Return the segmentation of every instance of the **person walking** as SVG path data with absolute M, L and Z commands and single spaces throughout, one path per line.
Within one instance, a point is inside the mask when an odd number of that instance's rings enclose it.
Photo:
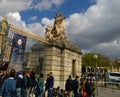
M 44 97 L 49 97 L 48 95 L 48 91 L 50 87 L 50 74 L 47 74 L 46 83 L 45 84 L 45 88 Z M 47 93 L 47 96 L 46 95 Z
M 1 89 L 2 93 L 2 97 L 16 97 L 16 81 L 14 77 L 15 77 L 16 73 L 15 69 L 11 69 L 10 73 L 10 77 L 8 78 L 4 81 Z
M 50 83 L 48 91 L 48 97 L 53 97 L 53 92 L 52 91 L 54 84 L 54 79 L 53 74 L 54 73 L 50 72 Z
M 44 89 L 44 81 L 43 76 L 44 76 L 41 72 L 40 75 L 38 79 L 38 84 L 40 89 L 40 93 L 38 97 L 43 97 Z
M 30 77 L 31 83 L 30 92 L 31 94 L 31 92 L 34 87 L 36 82 L 35 77 L 35 70 L 34 67 L 30 73 Z
M 6 70 L 2 72 L 4 73 L 1 74 L 0 81 L 0 96 L 2 96 L 1 90 L 3 83 L 9 76 L 8 72 Z
M 70 97 L 72 97 L 72 93 L 71 95 L 72 91 L 72 85 L 71 87 L 72 82 L 72 79 L 70 74 L 68 78 L 66 81 L 65 86 L 65 90 L 67 91 L 67 95 Z
M 90 84 L 91 96 L 94 97 L 95 97 L 95 80 L 93 79 L 90 80 Z
M 91 97 L 91 89 L 90 84 L 90 80 L 91 79 L 87 78 L 85 86 L 86 92 L 88 97 Z
M 22 93 L 22 97 L 26 97 L 27 95 L 27 90 L 26 92 L 27 85 L 27 80 L 28 82 L 27 78 L 27 74 L 26 76 L 27 72 L 25 70 L 23 73 L 23 83 L 21 91 Z
M 15 96 L 20 97 L 21 97 L 21 91 L 23 84 L 23 77 L 22 72 L 19 74 L 17 74 L 16 83 L 16 91 L 17 95 Z
M 77 92 L 79 87 L 79 83 L 78 79 L 79 81 L 79 76 L 76 76 L 74 80 L 72 82 L 72 88 L 74 95 L 74 97 L 78 97 L 78 92 Z
M 84 79 L 81 85 L 82 95 L 82 97 L 87 97 L 86 89 L 85 84 L 86 86 L 86 81 L 88 80 Z
M 27 93 L 27 97 L 30 97 L 30 91 L 31 81 L 29 72 L 28 71 L 26 75 L 27 81 L 26 89 Z

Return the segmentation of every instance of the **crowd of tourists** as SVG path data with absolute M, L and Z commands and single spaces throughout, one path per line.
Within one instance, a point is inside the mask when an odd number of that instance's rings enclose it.
M 41 73 L 40 72 L 39 77 L 36 77 L 35 75 L 35 71 L 34 69 L 30 71 L 26 72 L 25 70 L 24 72 L 21 70 L 17 72 L 16 73 L 15 69 L 11 69 L 11 71 L 10 72 L 6 71 L 1 72 L 0 77 L 0 97 L 31 97 L 31 95 L 35 95 L 32 97 L 53 97 L 53 92 L 54 78 L 52 74 L 52 73 L 51 71 L 48 75 L 47 73 L 46 79 L 44 79 L 44 75 Z
M 65 85 L 65 89 L 63 89 L 59 86 L 58 85 L 55 89 L 54 82 L 54 77 L 51 71 L 48 75 L 47 73 L 46 78 L 41 72 L 37 78 L 35 75 L 35 70 L 28 71 L 28 72 L 20 70 L 21 71 L 16 72 L 15 69 L 11 69 L 11 72 L 5 71 L 0 74 L 0 97 L 31 97 L 31 95 L 35 95 L 32 97 L 95 97 L 95 86 L 94 79 L 84 78 L 77 76 L 74 78 L 73 79 L 70 75 L 66 80 Z
M 66 81 L 65 88 L 65 89 L 67 92 L 68 97 L 95 97 L 95 79 L 93 78 L 86 78 L 80 77 L 79 79 L 79 76 L 76 76 L 75 79 L 72 79 L 70 75 Z

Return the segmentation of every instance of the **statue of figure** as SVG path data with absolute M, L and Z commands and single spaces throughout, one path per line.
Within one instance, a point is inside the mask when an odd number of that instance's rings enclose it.
M 61 39 L 65 38 L 65 29 L 66 31 L 65 24 L 65 17 L 61 14 L 63 13 L 57 13 L 55 17 L 55 19 L 53 27 L 52 26 L 48 26 L 46 29 L 46 31 L 45 36 L 47 40 L 52 40 Z
M 52 30 L 52 26 L 47 26 L 45 34 L 45 38 L 48 40 L 52 40 L 53 38 Z
M 61 14 L 63 13 L 58 13 L 60 14 L 56 14 L 55 19 L 54 25 L 53 28 L 54 31 L 53 32 L 54 37 L 61 38 L 65 37 L 65 29 L 66 31 L 65 24 L 65 17 Z

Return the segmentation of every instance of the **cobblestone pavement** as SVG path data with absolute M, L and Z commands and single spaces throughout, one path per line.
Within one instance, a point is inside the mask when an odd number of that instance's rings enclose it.
M 120 90 L 117 89 L 113 87 L 114 88 L 110 87 L 106 88 L 100 87 L 98 89 L 98 96 L 96 94 L 96 97 L 116 97 L 120 97 Z

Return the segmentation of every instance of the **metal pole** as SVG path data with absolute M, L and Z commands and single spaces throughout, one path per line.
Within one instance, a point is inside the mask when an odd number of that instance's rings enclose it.
M 97 58 L 95 59 L 96 69 L 96 87 L 97 97 L 98 95 L 98 82 L 97 69 Z
M 6 41 L 7 39 L 6 40 L 7 36 L 6 28 L 8 32 L 8 24 L 6 19 L 8 18 L 4 17 L 4 19 L 1 24 L 0 38 L 2 38 L 0 40 L 2 41 L 0 45 L 1 45 L 1 56 L 0 57 L 1 57 L 0 61 L 2 62 L 4 58 L 4 54 L 5 56 L 4 52 L 5 53 L 6 42 L 8 41 Z
M 98 97 L 98 83 L 97 70 L 97 60 L 98 56 L 96 55 L 94 55 L 95 63 L 95 73 L 96 81 L 95 85 L 96 87 L 96 93 Z
M 0 62 L 2 62 L 4 57 L 4 52 L 5 48 L 3 47 L 5 47 L 4 42 L 4 36 L 1 36 L 1 41 L 2 39 L 1 46 L 1 51 Z

